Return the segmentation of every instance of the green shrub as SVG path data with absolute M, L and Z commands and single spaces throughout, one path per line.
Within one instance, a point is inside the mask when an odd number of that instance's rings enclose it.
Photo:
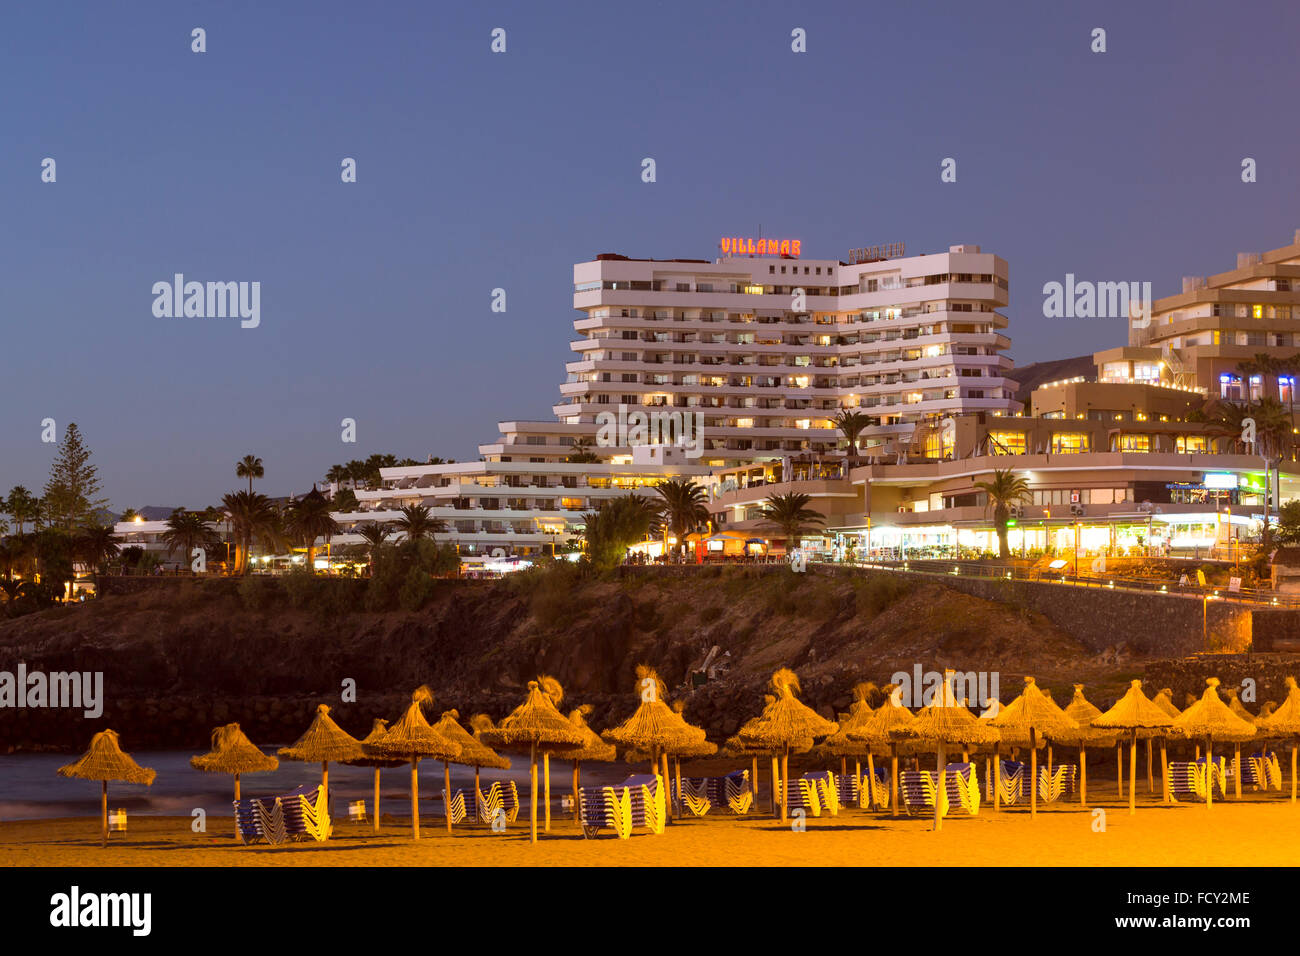
M 405 579 L 398 593 L 398 602 L 402 609 L 413 612 L 419 610 L 429 598 L 433 590 L 434 585 L 429 573 L 418 567 L 413 566 L 408 571 Z
M 912 590 L 912 583 L 886 575 L 871 575 L 855 582 L 857 612 L 860 617 L 875 617 Z
M 262 576 L 251 575 L 243 577 L 239 586 L 239 596 L 246 609 L 253 610 L 260 610 L 270 607 L 274 602 L 278 594 L 278 589 L 272 579 Z

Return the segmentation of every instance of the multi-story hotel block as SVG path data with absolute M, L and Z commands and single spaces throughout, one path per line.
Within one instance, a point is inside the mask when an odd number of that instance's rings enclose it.
M 756 246 L 767 254 L 738 254 L 756 248 L 753 241 L 723 240 L 727 253 L 713 261 L 689 259 L 653 260 L 606 254 L 574 266 L 575 339 L 560 402 L 552 407 L 558 422 L 505 422 L 500 440 L 479 448 L 492 461 L 562 461 L 576 439 L 596 444 L 599 416 L 623 406 L 702 415 L 703 463 L 717 467 L 807 453 L 830 454 L 846 445 L 831 420 L 841 409 L 858 409 L 872 423 L 860 440 L 863 448 L 908 440 L 916 424 L 948 415 L 986 412 L 1001 416 L 1017 410 L 1004 330 L 1008 320 L 997 310 L 1008 303 L 1008 263 L 976 246 L 954 245 L 946 253 L 854 262 L 781 255 L 792 244 L 766 240 Z M 613 461 L 629 461 L 630 447 L 602 444 L 594 452 Z
M 1253 401 L 1268 396 L 1289 405 L 1294 398 L 1297 370 L 1272 374 L 1241 372 L 1237 366 L 1261 353 L 1276 359 L 1288 359 L 1300 352 L 1300 229 L 1290 245 L 1264 253 L 1239 253 L 1235 270 L 1211 276 L 1184 278 L 1182 293 L 1156 300 L 1152 305 L 1150 320 L 1131 322 L 1128 346 L 1095 353 L 1101 382 L 1165 384 L 1202 389 L 1212 398 L 1233 401 Z

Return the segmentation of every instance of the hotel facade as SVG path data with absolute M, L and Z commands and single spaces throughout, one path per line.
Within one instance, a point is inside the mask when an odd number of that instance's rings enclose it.
M 628 490 L 648 495 L 663 477 L 689 477 L 707 489 L 715 531 L 738 539 L 773 535 L 758 512 L 771 494 L 807 493 L 827 523 L 800 546 L 898 555 L 996 552 L 991 505 L 977 484 L 1008 468 L 1028 480 L 1030 496 L 1013 511 L 1012 550 L 1124 554 L 1151 549 L 1194 556 L 1230 554 L 1258 528 L 1269 493 L 1269 511 L 1300 494 L 1299 467 L 1287 460 L 1266 480 L 1263 463 L 1202 420 L 1208 401 L 1242 402 L 1269 395 L 1289 403 L 1294 380 L 1282 373 L 1241 380 L 1237 365 L 1260 352 L 1290 358 L 1300 349 L 1300 249 L 1300 232 L 1294 245 L 1239 260 L 1238 270 L 1187 284 L 1184 294 L 1155 301 L 1149 320 L 1135 323 L 1128 346 L 1096 352 L 1094 374 L 1040 385 L 1021 407 L 1007 349 L 1008 264 L 977 246 L 960 245 L 935 255 L 884 257 L 875 250 L 856 250 L 847 260 L 802 258 L 802 243 L 728 239 L 718 259 L 636 259 L 610 253 L 574 266 L 575 352 L 551 422 L 501 422 L 498 440 L 480 446 L 481 462 L 382 469 L 382 488 L 357 491 L 362 511 L 335 515 L 346 531 L 335 543 L 356 543 L 359 524 L 394 520 L 403 504 L 428 504 L 464 555 L 531 555 L 575 541 L 585 514 Z M 637 412 L 678 415 L 703 425 L 691 451 L 610 438 L 601 425 Z M 832 420 L 843 408 L 859 411 L 869 419 L 854 456 Z M 601 463 L 568 463 L 575 445 L 587 445 Z

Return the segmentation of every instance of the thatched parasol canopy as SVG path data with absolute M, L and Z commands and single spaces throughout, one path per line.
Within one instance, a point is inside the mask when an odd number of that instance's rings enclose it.
M 479 739 L 464 729 L 458 721 L 459 715 L 458 711 L 453 709 L 443 713 L 437 723 L 432 726 L 434 730 L 448 740 L 459 744 L 461 749 L 459 755 L 450 761 L 461 765 L 497 769 L 509 769 L 511 765 L 509 759 L 499 755 Z
M 376 745 L 387 733 L 388 721 L 381 718 L 374 718 L 371 730 L 360 742 L 363 752 L 362 756 L 345 761 L 348 765 L 376 768 L 391 768 L 406 763 L 406 758 L 400 757 L 384 757 L 377 755 Z
M 321 703 L 316 709 L 316 715 L 308 729 L 294 744 L 278 749 L 277 754 L 285 759 L 312 763 L 345 762 L 363 755 L 360 741 L 348 734 L 329 716 L 330 706 Z
M 1239 698 L 1239 688 L 1234 687 L 1229 692 L 1228 707 L 1234 714 L 1252 724 L 1258 724 L 1258 718 L 1253 714 L 1249 712 L 1241 702 Z
M 108 831 L 107 787 L 110 780 L 138 784 L 151 785 L 157 775 L 154 769 L 139 766 L 129 755 L 120 749 L 117 732 L 110 729 L 95 734 L 86 753 L 74 763 L 57 768 L 59 776 L 97 781 L 101 782 L 101 847 L 107 847 Z
M 1217 689 L 1220 683 L 1218 678 L 1208 678 L 1206 690 L 1198 700 L 1174 720 L 1174 725 L 1189 737 L 1198 738 L 1204 737 L 1229 742 L 1249 740 L 1256 736 L 1256 727 L 1252 722 L 1236 715 L 1221 699 Z
M 878 708 L 873 711 L 870 720 L 862 727 L 848 727 L 844 734 L 851 740 L 859 740 L 874 746 L 884 747 L 904 739 L 906 735 L 892 733 L 911 725 L 915 720 L 915 716 L 901 702 L 902 688 L 895 685 L 887 685 L 885 689 L 889 698 Z
M 706 735 L 703 730 L 690 725 L 665 702 L 666 687 L 655 670 L 645 665 L 639 665 L 636 670 L 636 692 L 640 698 L 640 703 L 632 715 L 620 725 L 605 731 L 601 736 L 607 741 L 626 749 L 659 755 L 672 746 L 683 746 L 702 741 Z
M 782 668 L 774 672 L 770 685 L 775 693 L 774 701 L 768 705 L 757 719 L 748 723 L 739 730 L 738 736 L 747 743 L 784 749 L 796 742 L 809 738 L 825 737 L 836 732 L 839 725 L 822 717 L 797 699 L 800 686 L 796 675 L 790 669 Z
M 75 762 L 58 768 L 57 772 L 59 776 L 103 782 L 120 781 L 135 784 L 151 785 L 157 775 L 155 770 L 139 766 L 130 755 L 120 750 L 118 733 L 110 729 L 95 734 L 86 753 Z
M 591 761 L 608 762 L 615 759 L 616 749 L 613 745 L 605 742 L 586 722 L 586 717 L 592 710 L 591 705 L 585 704 L 572 710 L 567 718 L 584 738 L 584 743 L 579 749 L 566 751 L 563 756 L 567 759 L 579 762 Z
M 1172 701 L 1172 690 L 1169 688 L 1163 688 L 1159 692 L 1152 700 L 1156 704 L 1170 716 L 1175 717 L 1179 716 L 1181 712 Z
M 1140 679 L 1131 681 L 1129 690 L 1109 709 L 1093 720 L 1091 727 L 1125 730 L 1161 728 L 1169 728 L 1175 720 L 1142 692 Z
M 1080 731 L 1080 725 L 1055 703 L 1037 686 L 1034 678 L 1026 675 L 1024 690 L 1012 703 L 999 709 L 998 713 L 987 722 L 1001 731 L 1004 739 L 1030 738 L 1031 732 L 1053 739 L 1063 739 Z
M 838 729 L 822 742 L 821 748 L 830 754 L 844 756 L 864 755 L 870 747 L 869 742 L 862 738 L 849 737 L 850 732 L 864 730 L 870 725 L 875 714 L 874 710 L 868 701 L 869 695 L 877 689 L 872 682 L 863 682 L 855 685 L 853 689 L 853 699 L 848 714 L 842 716 L 838 723 Z
M 432 702 L 433 696 L 428 687 L 422 686 L 412 694 L 411 702 L 401 718 L 380 737 L 366 748 L 366 755 L 412 760 L 427 757 L 439 759 L 453 759 L 461 753 L 460 745 L 450 740 L 432 726 L 424 716 L 421 706 Z
M 1072 700 L 1064 709 L 1064 713 L 1078 724 L 1079 730 L 1053 738 L 1061 743 L 1070 746 L 1088 746 L 1107 747 L 1116 745 L 1116 736 L 1104 728 L 1094 727 L 1093 722 L 1103 713 L 1100 709 L 1087 700 L 1083 693 L 1084 685 L 1076 682 Z
M 1286 677 L 1288 692 L 1282 703 L 1261 723 L 1264 731 L 1280 736 L 1300 736 L 1300 690 L 1294 677 Z
M 211 751 L 207 754 L 190 757 L 191 767 L 204 772 L 236 775 L 274 771 L 279 767 L 279 761 L 274 757 L 264 753 L 243 733 L 238 723 L 231 723 L 214 729 L 211 736 Z
M 559 712 L 551 701 L 541 690 L 538 681 L 529 681 L 525 701 L 495 727 L 486 727 L 478 732 L 479 739 L 491 746 L 517 750 L 528 750 L 533 747 L 565 752 L 582 746 L 584 739 L 581 733 Z

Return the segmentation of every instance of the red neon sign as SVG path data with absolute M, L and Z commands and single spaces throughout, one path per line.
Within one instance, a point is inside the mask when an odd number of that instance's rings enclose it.
M 760 255 L 800 257 L 801 240 L 792 240 L 760 239 L 737 237 L 725 237 L 720 240 L 720 247 L 723 254 L 740 255 Z

